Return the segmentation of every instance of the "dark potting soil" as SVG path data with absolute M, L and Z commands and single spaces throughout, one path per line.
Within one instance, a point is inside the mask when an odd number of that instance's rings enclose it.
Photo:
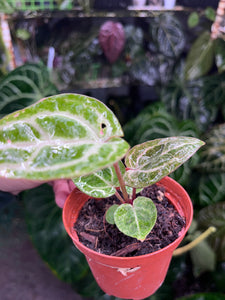
M 93 199 L 89 199 L 83 207 L 74 226 L 77 232 L 80 242 L 84 244 L 87 247 L 103 254 L 118 256 L 139 256 L 159 250 L 163 248 L 178 238 L 179 233 L 185 225 L 185 221 L 165 196 L 165 192 L 162 188 L 155 185 L 145 188 L 144 188 L 139 195 L 151 198 L 155 204 L 157 209 L 157 220 L 155 226 L 143 242 L 139 241 L 135 238 L 129 237 L 120 232 L 115 225 L 108 224 L 105 218 L 105 213 L 112 204 L 120 204 L 119 200 L 114 196 L 104 199 L 99 200 Z

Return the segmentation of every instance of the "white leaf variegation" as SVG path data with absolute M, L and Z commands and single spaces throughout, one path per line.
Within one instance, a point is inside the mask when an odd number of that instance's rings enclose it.
M 99 198 L 105 198 L 114 195 L 116 191 L 116 187 L 119 187 L 119 181 L 115 171 L 114 167 L 109 167 L 102 170 L 96 172 L 92 174 L 86 176 L 82 176 L 77 178 L 74 178 L 73 181 L 77 187 L 79 189 L 86 194 L 92 197 Z M 125 168 L 122 162 L 119 162 L 120 170 L 123 175 L 125 172 Z
M 11 114 L 0 120 L 0 176 L 10 178 L 21 178 L 37 180 L 49 180 L 61 178 L 71 178 L 88 174 L 107 167 L 120 160 L 126 153 L 130 146 L 120 137 L 124 135 L 120 125 L 114 114 L 101 102 L 95 99 L 83 95 L 69 94 L 63 94 L 46 98 L 24 109 Z
M 164 177 L 168 175 L 176 169 L 193 155 L 204 143 L 198 139 L 190 137 L 169 137 L 146 142 L 142 144 L 138 145 L 134 147 L 127 153 L 125 163 L 127 167 L 127 171 L 124 177 L 126 184 L 133 187 L 139 188 L 148 186 L 157 182 Z
M 134 200 L 133 205 L 127 203 L 119 206 L 115 209 L 114 216 L 114 220 L 117 227 L 122 232 L 126 235 L 137 239 L 143 241 L 149 233 L 154 226 L 157 218 L 157 210 L 155 205 L 150 198 L 143 197 L 139 197 Z

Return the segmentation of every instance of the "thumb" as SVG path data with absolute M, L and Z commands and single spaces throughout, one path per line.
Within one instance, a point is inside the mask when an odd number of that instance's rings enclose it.
M 75 187 L 75 185 L 71 180 L 59 179 L 61 180 L 57 180 L 50 183 L 53 187 L 53 190 L 55 194 L 55 201 L 57 205 L 61 208 L 63 208 L 65 201 L 68 196 L 72 191 Z

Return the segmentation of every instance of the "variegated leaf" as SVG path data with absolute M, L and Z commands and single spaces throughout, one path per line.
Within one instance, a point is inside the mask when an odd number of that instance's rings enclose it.
M 146 142 L 142 144 L 136 146 L 131 149 L 126 156 L 125 163 L 128 169 L 124 177 L 126 184 L 133 187 L 139 188 L 148 186 L 157 182 L 164 177 L 172 172 L 176 169 L 193 155 L 204 143 L 198 139 L 189 137 L 169 137 Z
M 77 187 L 79 189 L 86 194 L 90 195 L 91 197 L 100 198 L 105 198 L 114 195 L 116 191 L 116 187 L 119 187 L 119 181 L 115 171 L 114 167 L 108 167 L 108 168 L 101 170 L 89 175 L 85 176 L 83 176 L 73 179 L 73 181 Z M 125 168 L 121 161 L 121 163 L 119 164 L 121 172 L 123 175 L 125 172 Z
M 40 99 L 48 96 L 53 95 L 58 93 L 57 89 L 51 81 L 50 79 L 50 75 L 47 68 L 43 64 L 39 64 L 29 63 L 30 64 L 25 64 L 17 68 L 10 72 L 0 80 L 0 111 L 1 117 L 5 115 L 13 112 L 17 110 L 22 109 L 34 103 Z
M 150 198 L 143 197 L 139 197 L 134 200 L 133 205 L 129 204 L 122 204 L 115 210 L 114 215 L 114 220 L 116 225 L 120 231 L 129 236 L 137 239 L 143 241 L 152 229 L 154 227 L 157 217 L 157 210 L 153 202 Z
M 97 100 L 83 95 L 71 94 L 62 94 L 44 99 L 29 107 L 11 114 L 0 120 L 0 176 L 11 178 L 22 178 L 38 180 L 50 180 L 60 178 L 71 178 L 88 174 L 111 165 L 122 158 L 128 150 L 129 146 L 124 140 L 120 138 L 123 134 L 120 124 L 115 116 L 104 104 Z

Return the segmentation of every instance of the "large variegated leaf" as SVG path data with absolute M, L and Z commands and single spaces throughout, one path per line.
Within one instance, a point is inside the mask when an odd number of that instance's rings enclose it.
M 114 195 L 116 191 L 116 187 L 119 187 L 119 181 L 115 171 L 114 167 L 108 167 L 108 168 L 101 170 L 89 175 L 85 176 L 83 176 L 73 179 L 73 181 L 77 187 L 79 189 L 86 194 L 90 195 L 91 197 L 100 198 L 105 198 Z M 121 172 L 123 175 L 125 172 L 125 168 L 121 161 L 121 163 L 119 164 Z
M 147 107 L 135 118 L 131 122 L 127 123 L 124 129 L 126 139 L 132 146 L 151 140 L 158 138 L 162 138 L 176 136 L 184 136 L 197 137 L 199 136 L 196 124 L 193 121 L 189 120 L 180 121 L 166 111 L 165 106 L 161 103 L 156 103 Z M 192 167 L 197 164 L 198 160 L 198 155 L 194 155 L 191 159 L 176 170 L 171 176 L 182 185 L 188 184 Z
M 123 135 L 119 122 L 113 113 L 102 103 L 96 99 L 81 95 L 71 94 L 63 94 L 44 99 L 33 105 L 25 109 L 16 112 L 0 120 L 0 176 L 11 178 L 22 178 L 40 180 L 48 180 L 60 178 L 71 178 L 88 174 L 111 165 L 122 158 L 128 150 L 129 146 L 124 140 L 119 137 Z
M 162 178 L 171 173 L 192 156 L 204 143 L 198 139 L 189 137 L 169 137 L 171 138 L 158 139 L 141 144 L 134 147 L 130 150 L 126 156 L 125 163 L 128 169 L 124 177 L 126 184 L 133 187 L 145 187 L 152 184 L 158 182 Z

